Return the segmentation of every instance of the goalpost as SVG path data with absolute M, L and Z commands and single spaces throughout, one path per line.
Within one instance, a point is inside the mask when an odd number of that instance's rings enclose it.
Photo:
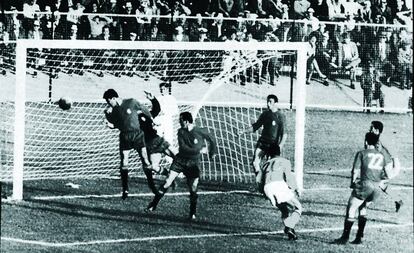
M 1 181 L 13 181 L 13 200 L 23 199 L 23 180 L 30 180 L 104 177 L 117 176 L 119 164 L 117 131 L 105 128 L 103 124 L 103 109 L 107 106 L 102 98 L 103 91 L 113 87 L 123 98 L 132 97 L 144 102 L 141 90 L 151 90 L 156 96 L 159 82 L 173 82 L 173 93 L 179 102 L 180 111 L 190 110 L 196 118 L 196 124 L 207 128 L 216 136 L 219 154 L 214 162 L 203 156 L 202 179 L 235 182 L 254 182 L 251 164 L 254 147 L 258 134 L 237 137 L 235 133 L 240 129 L 249 127 L 266 107 L 266 95 L 275 93 L 279 98 L 280 105 L 288 116 L 289 135 L 286 150 L 281 154 L 292 160 L 299 188 L 303 189 L 304 132 L 305 117 L 306 43 L 252 42 L 167 42 L 19 40 L 16 49 L 16 73 L 15 96 L 6 102 L 2 112 L 7 117 L 0 129 L 5 132 L 0 138 L 5 143 L 1 170 L 2 174 Z M 63 96 L 69 96 L 74 102 L 70 110 L 62 112 L 54 102 Z M 274 87 L 269 84 L 269 71 L 278 71 L 279 80 Z M 139 172 L 139 161 L 133 157 L 132 166 Z M 39 75 L 28 77 L 30 71 L 40 71 Z M 60 76 L 48 85 L 48 80 L 55 78 Z

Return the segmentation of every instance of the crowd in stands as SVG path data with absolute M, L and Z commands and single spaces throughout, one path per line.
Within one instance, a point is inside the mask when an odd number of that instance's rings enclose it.
M 388 86 L 393 80 L 398 82 L 401 88 L 410 88 L 412 76 L 412 32 L 409 28 L 412 24 L 411 2 L 404 0 L 183 0 L 169 1 L 165 0 L 2 0 L 1 4 L 0 33 L 0 41 L 12 41 L 19 38 L 42 39 L 95 40 L 184 41 L 247 41 L 245 40 L 295 42 L 300 41 L 309 43 L 308 62 L 308 81 L 315 72 L 323 79 L 329 78 L 336 73 L 348 74 L 351 81 L 350 88 L 355 88 L 356 68 L 374 64 L 378 81 Z

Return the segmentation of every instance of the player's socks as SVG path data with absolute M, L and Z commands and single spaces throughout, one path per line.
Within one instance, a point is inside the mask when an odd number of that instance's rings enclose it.
M 195 217 L 197 204 L 198 194 L 195 192 L 190 192 L 190 218 L 194 215 Z
M 358 229 L 357 233 L 356 238 L 352 243 L 354 244 L 358 244 L 362 243 L 362 239 L 364 235 L 364 231 L 367 220 L 365 216 L 360 216 L 358 219 Z
M 353 221 L 345 220 L 343 233 L 341 237 L 335 240 L 334 243 L 339 244 L 346 244 L 348 242 L 351 230 L 353 223 Z
M 122 199 L 126 199 L 128 196 L 128 172 L 129 174 L 128 169 L 123 169 L 121 168 L 120 172 L 121 176 L 122 192 Z
M 144 169 L 144 172 L 146 176 L 147 180 L 148 187 L 149 187 L 151 191 L 155 194 L 157 194 L 158 191 L 157 190 L 154 180 L 152 172 L 152 170 L 148 169 Z
M 159 202 L 168 190 L 168 188 L 164 188 L 164 186 L 161 186 L 158 191 L 156 191 L 154 198 L 150 204 L 148 205 L 147 210 L 150 211 L 155 211 Z

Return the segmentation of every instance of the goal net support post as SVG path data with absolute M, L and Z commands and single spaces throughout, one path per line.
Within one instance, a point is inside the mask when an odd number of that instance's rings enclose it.
M 28 116 L 26 111 L 30 99 L 28 99 L 26 73 L 27 73 L 28 49 L 63 49 L 86 50 L 127 50 L 132 51 L 136 50 L 197 51 L 223 51 L 227 52 L 238 51 L 291 51 L 295 53 L 296 65 L 296 82 L 293 89 L 294 97 L 294 130 L 289 129 L 289 133 L 294 133 L 294 137 L 291 143 L 294 154 L 290 156 L 294 161 L 294 168 L 299 189 L 303 191 L 304 146 L 306 86 L 306 43 L 253 42 L 166 42 L 96 41 L 24 40 L 18 40 L 16 50 L 16 77 L 14 105 L 13 153 L 12 172 L 13 192 L 12 199 L 17 200 L 23 199 L 23 179 L 29 178 L 34 180 L 45 177 L 50 174 L 45 174 L 41 177 L 25 175 L 27 166 L 25 161 L 27 140 Z M 206 114 L 201 113 L 205 105 L 215 105 L 214 97 L 231 83 L 229 79 L 234 78 L 234 73 L 243 69 L 243 64 L 239 64 L 238 67 L 222 68 L 220 73 L 215 74 L 203 95 L 195 101 L 185 101 L 187 105 L 182 107 L 186 110 L 193 112 L 195 118 L 202 122 L 202 127 L 212 128 L 219 128 L 221 122 L 212 122 L 216 119 L 200 119 Z M 238 114 L 242 113 L 244 109 L 249 110 L 255 108 L 254 118 L 265 105 L 265 97 L 271 93 L 277 93 L 277 90 L 265 89 L 260 86 L 249 85 L 251 86 L 237 86 L 237 89 L 260 93 L 264 92 L 267 94 L 253 95 L 260 99 L 248 101 L 244 100 L 234 102 L 230 99 L 225 103 L 217 103 L 217 106 L 232 107 L 242 104 L 243 109 L 237 110 Z M 97 125 L 103 115 L 102 111 L 105 105 L 100 94 L 93 94 L 97 96 L 90 100 L 85 99 L 80 102 L 73 98 L 79 105 L 79 112 L 81 104 L 85 102 L 85 108 L 93 103 L 97 104 L 91 122 Z M 108 164 L 102 166 L 103 162 L 95 162 L 100 165 L 93 169 L 93 174 L 79 174 L 79 177 L 104 176 L 115 174 L 108 171 Z M 233 133 L 226 127 L 226 133 L 219 129 L 215 129 L 217 138 L 220 137 L 219 150 L 225 150 L 226 143 Z M 250 160 L 254 157 L 247 157 L 252 153 L 253 145 L 253 137 L 239 143 L 251 142 L 240 148 L 245 160 Z M 219 170 L 233 165 L 229 161 L 232 157 L 224 151 L 220 155 L 219 161 L 220 165 L 214 166 Z M 246 180 L 242 177 L 252 175 L 249 161 L 243 164 L 244 171 L 235 172 L 234 178 L 241 178 L 241 181 Z M 89 168 L 81 168 L 82 172 L 69 173 L 76 169 L 71 168 L 55 178 L 78 177 L 78 173 L 86 173 Z M 50 97 L 46 96 L 41 105 L 48 108 L 53 105 L 46 104 Z M 238 122 L 236 127 L 245 126 L 251 122 Z M 281 102 L 280 105 L 290 108 L 289 104 Z M 117 60 L 113 60 L 111 64 L 116 64 Z M 80 62 L 72 66 L 81 66 Z M 45 170 L 41 173 L 48 173 L 51 171 Z M 48 94 L 48 90 L 44 90 L 44 94 Z M 118 161 L 110 161 L 111 165 Z M 82 166 L 81 162 L 76 166 Z M 225 167 L 223 163 L 229 163 Z M 117 139 L 115 145 L 117 150 Z M 102 150 L 109 148 L 105 146 Z M 195 57 L 189 61 L 194 61 Z M 55 96 L 53 100 L 58 100 Z M 231 108 L 229 113 L 233 113 Z M 117 89 L 116 84 L 113 88 Z M 215 161 L 206 161 L 212 163 Z

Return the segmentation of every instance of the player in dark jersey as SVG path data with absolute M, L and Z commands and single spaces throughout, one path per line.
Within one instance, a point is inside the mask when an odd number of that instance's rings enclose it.
M 122 199 L 126 199 L 128 196 L 129 153 L 133 148 L 137 151 L 140 157 L 145 175 L 146 175 L 149 188 L 155 193 L 157 192 L 154 181 L 145 143 L 144 132 L 142 131 L 140 122 L 146 117 L 151 118 L 151 114 L 146 107 L 133 98 L 125 99 L 120 98 L 114 89 L 109 89 L 103 93 L 103 97 L 109 106 L 104 111 L 107 122 L 107 126 L 113 129 L 115 128 L 120 131 L 119 138 L 119 146 L 121 161 L 120 166 L 120 170 L 122 186 Z
M 194 126 L 192 116 L 190 112 L 184 112 L 180 114 L 180 123 L 181 127 L 178 131 L 177 135 L 178 139 L 179 151 L 172 163 L 170 169 L 170 173 L 165 182 L 159 189 L 157 194 L 147 208 L 147 211 L 154 211 L 156 208 L 159 202 L 179 174 L 182 173 L 186 176 L 190 195 L 190 219 L 195 219 L 197 202 L 198 197 L 197 192 L 200 174 L 200 161 L 202 153 L 207 153 L 207 149 L 205 146 L 205 141 L 208 141 L 208 153 L 211 159 L 213 158 L 216 152 L 216 144 L 214 138 L 210 135 L 206 129 Z
M 275 145 L 279 145 L 280 149 L 282 150 L 287 138 L 286 123 L 286 116 L 279 110 L 277 105 L 278 99 L 276 95 L 270 94 L 267 98 L 267 106 L 268 110 L 265 111 L 261 114 L 256 122 L 252 124 L 251 128 L 246 130 L 239 133 L 240 135 L 249 132 L 254 132 L 263 126 L 263 129 L 260 137 L 256 145 L 254 153 L 254 158 L 252 163 L 254 171 L 256 175 L 256 182 L 260 190 L 262 187 L 262 172 L 260 168 L 260 163 L 262 158 L 268 155 L 268 150 L 271 146 Z
M 337 244 L 344 244 L 348 242 L 352 226 L 358 215 L 358 231 L 355 240 L 351 243 L 358 244 L 362 243 L 364 233 L 364 229 L 367 221 L 367 208 L 372 202 L 376 200 L 381 192 L 381 190 L 379 186 L 383 176 L 392 165 L 391 163 L 386 163 L 384 155 L 375 148 L 378 141 L 378 136 L 371 132 L 368 132 L 365 137 L 366 149 L 357 152 L 353 163 L 351 187 L 353 190 L 348 202 L 344 228 L 342 236 L 333 242 Z
M 393 199 L 395 206 L 395 211 L 398 212 L 403 204 L 403 203 L 402 199 L 396 199 L 387 191 L 389 187 L 389 183 L 390 179 L 398 175 L 400 170 L 400 164 L 398 159 L 393 157 L 392 156 L 388 150 L 382 143 L 380 139 L 376 145 L 376 149 L 383 154 L 386 161 L 386 163 L 392 162 L 393 164 L 392 171 L 387 173 L 387 175 L 383 175 L 383 179 L 380 184 L 380 186 L 384 193 L 385 193 L 392 199 Z M 369 131 L 375 134 L 380 138 L 381 133 L 382 135 L 383 129 L 384 127 L 382 122 L 380 121 L 372 121 L 371 124 Z

